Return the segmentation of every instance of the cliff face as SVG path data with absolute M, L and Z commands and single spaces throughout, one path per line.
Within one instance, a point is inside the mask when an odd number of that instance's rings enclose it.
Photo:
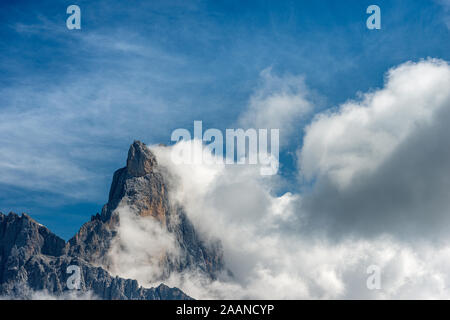
M 160 171 L 155 157 L 143 143 L 136 141 L 130 146 L 126 167 L 115 171 L 110 191 L 108 203 L 102 208 L 102 213 L 92 217 L 90 221 L 84 224 L 73 238 L 66 242 L 24 214 L 21 217 L 12 213 L 6 216 L 0 213 L 0 295 L 21 298 L 28 298 L 31 291 L 45 290 L 52 294 L 59 295 L 68 290 L 66 283 L 71 274 L 66 273 L 67 267 L 71 265 L 79 266 L 81 271 L 81 287 L 83 291 L 90 290 L 99 299 L 185 299 L 190 298 L 177 288 L 169 288 L 163 284 L 156 288 L 141 288 L 135 280 L 112 277 L 108 272 L 109 261 L 108 254 L 114 241 L 118 235 L 117 231 L 120 226 L 120 216 L 115 210 L 121 206 L 128 206 L 139 216 L 145 219 L 154 219 L 168 232 L 173 235 L 179 248 L 180 255 L 175 261 L 167 257 L 161 260 L 161 266 L 164 270 L 161 281 L 172 273 L 190 270 L 201 272 L 208 277 L 214 279 L 217 273 L 224 269 L 222 253 L 220 242 L 207 243 L 200 238 L 182 208 L 171 204 L 168 195 L 168 187 Z
M 103 207 L 101 215 L 96 216 L 82 227 L 77 235 L 69 241 L 69 251 L 74 254 L 82 255 L 85 260 L 95 264 L 106 266 L 110 263 L 107 253 L 110 248 L 120 222 L 119 216 L 115 210 L 120 206 L 128 206 L 140 217 L 157 220 L 165 230 L 174 235 L 181 253 L 175 261 L 167 257 L 161 261 L 161 266 L 164 270 L 162 280 L 173 272 L 179 272 L 187 270 L 199 271 L 208 277 L 214 279 L 217 273 L 224 269 L 222 250 L 220 242 L 216 241 L 207 243 L 200 238 L 182 208 L 170 203 L 168 195 L 170 191 L 153 154 L 143 143 L 135 141 L 131 146 L 128 153 L 127 166 L 118 170 L 114 174 L 109 196 L 109 202 Z
M 0 213 L 0 296 L 16 299 L 26 299 L 31 298 L 33 293 L 41 291 L 56 297 L 61 296 L 64 292 L 68 292 L 67 282 L 72 273 L 67 273 L 69 266 L 78 266 L 80 271 L 80 291 L 75 292 L 91 292 L 95 298 L 104 299 L 188 299 L 190 298 L 177 288 L 170 288 L 162 284 L 156 288 L 143 288 L 139 286 L 136 280 L 126 279 L 111 276 L 107 271 L 100 267 L 96 267 L 79 257 L 67 254 L 67 246 L 64 240 L 58 237 L 26 215 L 19 216 L 13 213 L 6 215 Z

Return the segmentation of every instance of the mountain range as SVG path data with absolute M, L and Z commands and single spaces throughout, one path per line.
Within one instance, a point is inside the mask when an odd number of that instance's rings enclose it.
M 225 269 L 222 249 L 220 241 L 204 240 L 196 230 L 181 206 L 170 201 L 171 187 L 167 180 L 165 170 L 158 165 L 156 157 L 146 145 L 137 140 L 129 148 L 126 166 L 114 172 L 108 201 L 103 207 L 101 212 L 95 215 L 81 227 L 77 234 L 67 242 L 36 221 L 26 214 L 19 215 L 15 213 L 4 214 L 0 212 L 0 297 L 15 299 L 29 299 L 44 294 L 55 298 L 80 297 L 82 293 L 87 293 L 96 299 L 146 299 L 150 300 L 171 299 L 193 299 L 178 288 L 170 288 L 163 283 L 171 274 L 195 271 L 210 279 L 214 279 Z M 161 282 L 160 286 L 149 288 L 141 286 L 136 279 L 125 279 L 112 274 L 111 250 L 114 244 L 120 237 L 121 218 L 118 209 L 123 207 L 131 208 L 134 215 L 143 221 L 149 220 L 155 223 L 175 240 L 178 254 L 174 257 L 163 250 L 161 254 L 155 258 L 161 271 L 155 280 Z M 73 275 L 69 270 L 71 265 L 79 268 L 79 287 L 75 289 L 68 285 Z M 148 241 L 152 241 L 150 233 Z

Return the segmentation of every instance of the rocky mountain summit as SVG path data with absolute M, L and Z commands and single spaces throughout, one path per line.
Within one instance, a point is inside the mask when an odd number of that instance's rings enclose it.
M 143 288 L 134 279 L 124 279 L 110 274 L 109 267 L 111 263 L 109 254 L 114 240 L 119 237 L 120 217 L 116 209 L 122 206 L 130 207 L 137 216 L 155 221 L 175 239 L 180 253 L 175 259 L 168 255 L 159 256 L 159 266 L 163 271 L 159 280 L 162 282 L 174 272 L 193 271 L 200 272 L 213 280 L 224 268 L 223 258 L 220 241 L 203 241 L 181 207 L 169 201 L 169 187 L 154 155 L 146 145 L 136 140 L 129 149 L 126 167 L 117 170 L 114 174 L 108 201 L 103 208 L 101 214 L 92 216 L 91 220 L 83 225 L 75 236 L 67 242 L 57 236 L 25 214 L 19 215 L 12 213 L 8 215 L 0 214 L 0 296 L 16 298 L 30 298 L 33 292 L 44 291 L 56 296 L 60 296 L 70 291 L 66 283 L 71 275 L 66 268 L 74 265 L 80 268 L 80 291 L 85 292 L 89 291 L 98 299 L 190 299 L 187 295 L 177 288 L 170 288 L 162 284 L 155 288 Z

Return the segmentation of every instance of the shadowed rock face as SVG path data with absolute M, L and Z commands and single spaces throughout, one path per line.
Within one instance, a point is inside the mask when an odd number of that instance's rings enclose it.
M 12 213 L 7 216 L 0 213 L 0 296 L 5 295 L 21 298 L 29 298 L 31 290 L 44 290 L 57 295 L 67 290 L 66 281 L 70 275 L 65 272 L 69 265 L 81 266 L 82 289 L 91 291 L 100 299 L 183 299 L 190 298 L 178 289 L 162 285 L 156 288 L 146 289 L 138 286 L 137 281 L 111 276 L 108 272 L 109 259 L 108 254 L 120 224 L 120 217 L 115 209 L 123 205 L 129 206 L 138 215 L 145 219 L 155 219 L 169 232 L 173 234 L 181 253 L 177 260 L 171 260 L 168 256 L 160 260 L 163 271 L 162 281 L 173 272 L 192 270 L 200 272 L 213 280 L 224 268 L 221 244 L 217 241 L 205 243 L 198 235 L 182 208 L 170 204 L 168 196 L 168 186 L 158 167 L 157 160 L 150 150 L 141 142 L 135 141 L 129 149 L 126 167 L 117 170 L 114 174 L 108 202 L 102 209 L 102 213 L 94 216 L 80 228 L 79 232 L 67 243 L 24 214 L 20 217 Z

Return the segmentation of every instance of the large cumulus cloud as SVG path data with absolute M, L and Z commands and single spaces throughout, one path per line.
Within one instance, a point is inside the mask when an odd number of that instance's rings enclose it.
M 174 164 L 170 154 L 192 146 L 207 159 L 213 156 L 208 148 L 201 150 L 201 141 L 184 141 L 170 147 L 156 146 L 152 148 L 171 186 L 171 201 L 181 203 L 201 236 L 206 240 L 210 237 L 218 237 L 222 241 L 226 265 L 233 273 L 232 277 L 224 274 L 213 282 L 196 273 L 173 273 L 165 283 L 179 287 L 195 298 L 249 298 L 272 299 L 315 298 L 324 299 L 357 298 L 378 299 L 401 298 L 450 298 L 450 281 L 448 267 L 450 260 L 450 246 L 447 241 L 448 225 L 448 184 L 450 179 L 449 134 L 447 123 L 450 118 L 450 69 L 447 63 L 439 60 L 426 60 L 416 63 L 406 63 L 387 72 L 385 86 L 364 95 L 357 101 L 350 101 L 329 112 L 317 115 L 305 131 L 304 144 L 299 154 L 301 192 L 275 193 L 283 179 L 276 176 L 261 176 L 257 167 L 233 165 L 227 166 L 210 159 L 202 164 Z M 147 260 L 137 260 L 132 274 L 143 286 L 159 285 L 157 278 L 152 279 Z M 367 287 L 368 267 L 377 265 L 381 273 L 381 289 L 372 291 Z M 130 256 L 144 252 L 135 246 L 128 246 Z M 147 237 L 143 236 L 139 247 L 145 247 Z M 118 268 L 118 274 L 125 273 L 124 268 Z M 139 226 L 142 222 L 138 221 L 131 226 Z
M 303 198 L 303 207 L 309 214 L 311 229 L 326 226 L 336 234 L 357 233 L 361 235 L 373 235 L 386 232 L 401 236 L 428 236 L 448 233 L 450 199 L 449 201 L 450 178 L 450 68 L 447 62 L 430 59 L 416 63 L 409 62 L 392 69 L 387 73 L 384 88 L 363 95 L 360 100 L 347 102 L 333 111 L 318 115 L 306 129 L 303 147 L 299 153 L 300 170 L 303 178 L 314 183 L 313 191 Z

